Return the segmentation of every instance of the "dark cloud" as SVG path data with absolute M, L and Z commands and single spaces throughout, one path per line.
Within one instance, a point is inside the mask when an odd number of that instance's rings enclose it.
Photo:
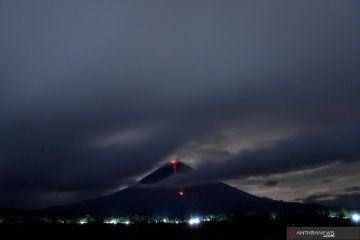
M 86 198 L 107 193 L 133 182 L 135 178 L 149 171 L 171 156 L 189 156 L 189 152 L 202 148 L 192 161 L 198 165 L 206 162 L 210 155 L 218 158 L 215 163 L 200 167 L 199 176 L 205 179 L 267 174 L 320 165 L 337 160 L 355 161 L 358 156 L 355 138 L 359 137 L 358 119 L 360 98 L 359 66 L 360 58 L 358 1 L 337 1 L 333 0 L 296 2 L 282 1 L 199 1 L 127 1 L 102 3 L 95 1 L 63 1 L 51 4 L 46 1 L 10 1 L 0 3 L 0 114 L 0 206 L 35 207 Z M 274 139 L 268 148 L 254 148 L 238 153 L 238 149 L 226 149 L 231 145 L 254 146 L 250 141 L 263 142 L 262 133 L 268 130 L 281 133 L 286 139 Z M 220 131 L 235 132 L 239 129 L 252 129 L 245 134 L 212 142 L 211 146 L 207 146 L 207 139 L 217 139 Z M 30 201 L 31 197 L 43 201 Z
M 307 203 L 317 203 L 321 204 L 325 206 L 336 207 L 341 207 L 345 206 L 349 208 L 353 208 L 356 209 L 359 207 L 360 199 L 360 194 L 320 194 L 316 195 L 313 195 L 308 197 L 304 199 L 297 199 Z
M 324 193 L 326 194 L 317 194 L 306 197 L 308 198 L 302 199 L 296 199 L 296 201 L 303 201 L 305 203 L 312 203 L 321 201 L 325 199 L 335 199 L 337 196 L 333 194 L 328 194 Z
M 324 178 L 323 183 L 332 183 L 334 181 L 330 179 L 325 179 Z
M 274 186 L 278 185 L 279 182 L 278 181 L 270 180 L 271 181 L 267 181 L 263 184 L 266 186 L 271 186 L 269 187 Z
M 353 187 L 349 187 L 345 189 L 345 191 L 352 192 L 360 192 L 360 186 L 355 186 Z

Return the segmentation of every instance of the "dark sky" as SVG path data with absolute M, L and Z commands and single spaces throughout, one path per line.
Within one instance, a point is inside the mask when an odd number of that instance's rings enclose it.
M 297 1 L 237 0 L 212 1 L 176 0 L 72 1 L 0 1 L 0 207 L 38 208 L 65 203 L 110 193 L 130 184 L 162 163 L 174 157 L 199 169 L 186 180 L 195 183 L 220 179 L 253 194 L 286 200 L 308 201 L 321 199 L 328 201 L 338 197 L 359 196 L 360 175 L 360 1 L 318 0 Z

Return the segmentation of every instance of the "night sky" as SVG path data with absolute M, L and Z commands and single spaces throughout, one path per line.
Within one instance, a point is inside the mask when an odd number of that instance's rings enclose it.
M 288 1 L 248 0 L 197 1 L 193 0 L 53 1 L 1 0 L 0 8 L 0 207 L 38 208 L 67 203 L 111 193 L 131 184 L 174 157 L 198 169 L 188 176 L 177 180 L 191 184 L 221 180 L 256 195 L 289 201 L 311 202 L 334 201 L 340 202 L 344 199 L 360 199 L 360 1 L 320 0 Z

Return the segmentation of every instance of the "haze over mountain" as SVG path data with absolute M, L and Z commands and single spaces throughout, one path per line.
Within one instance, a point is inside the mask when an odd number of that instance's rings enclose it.
M 130 214 L 134 213 L 143 214 L 175 215 L 198 214 L 213 214 L 241 212 L 259 212 L 282 211 L 300 211 L 314 209 L 321 209 L 320 205 L 311 204 L 289 203 L 255 196 L 221 182 L 210 183 L 180 188 L 155 184 L 174 176 L 174 171 L 172 163 L 167 163 L 152 173 L 140 180 L 137 184 L 107 196 L 58 207 L 50 208 L 50 210 L 77 214 L 81 213 L 106 214 Z M 194 170 L 183 162 L 177 162 L 176 167 L 176 175 L 184 175 Z

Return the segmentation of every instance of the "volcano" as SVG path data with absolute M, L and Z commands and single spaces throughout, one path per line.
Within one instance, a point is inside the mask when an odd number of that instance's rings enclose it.
M 131 214 L 154 215 L 162 215 L 166 216 L 173 215 L 200 214 L 225 214 L 241 212 L 270 212 L 272 211 L 281 212 L 314 210 L 322 207 L 320 205 L 278 201 L 267 198 L 255 196 L 221 182 L 209 183 L 181 188 L 180 192 L 178 188 L 164 187 L 157 187 L 154 183 L 160 183 L 166 179 L 174 176 L 174 167 L 172 163 L 167 163 L 142 179 L 136 184 L 127 188 L 107 196 L 52 208 L 47 210 L 59 212 L 75 214 L 105 214 L 116 215 Z M 176 174 L 186 174 L 194 169 L 182 162 L 176 162 Z

